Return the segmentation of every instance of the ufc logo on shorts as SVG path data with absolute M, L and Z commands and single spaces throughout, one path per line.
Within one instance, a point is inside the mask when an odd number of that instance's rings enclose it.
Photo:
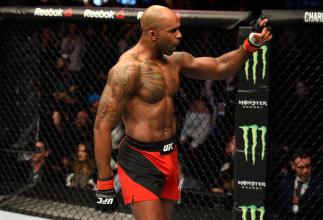
M 112 205 L 113 204 L 113 200 L 115 199 L 111 198 L 98 198 L 98 199 L 97 203 L 100 204 L 111 204 Z
M 171 144 L 164 145 L 163 150 L 163 152 L 168 152 L 174 149 L 173 147 L 173 143 L 169 143 Z

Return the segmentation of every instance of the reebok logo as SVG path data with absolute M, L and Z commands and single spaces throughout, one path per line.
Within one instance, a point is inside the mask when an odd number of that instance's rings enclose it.
M 60 8 L 59 9 L 55 9 L 51 8 L 47 9 L 40 8 L 36 8 L 34 12 L 34 15 L 37 16 L 57 17 L 71 17 L 73 14 L 73 9 L 71 8 L 67 8 L 69 9 L 64 10 Z
M 115 12 L 111 10 L 107 11 L 103 10 L 96 10 L 86 9 L 84 12 L 83 17 L 88 18 L 97 18 L 114 19 L 115 17 Z
M 169 152 L 173 150 L 174 149 L 173 144 L 174 143 L 169 143 L 171 144 L 164 145 L 163 150 L 163 152 Z
M 64 10 L 60 8 L 58 9 L 48 8 L 50 9 L 36 8 L 34 12 L 34 16 L 41 16 L 58 17 L 62 17 L 63 15 Z

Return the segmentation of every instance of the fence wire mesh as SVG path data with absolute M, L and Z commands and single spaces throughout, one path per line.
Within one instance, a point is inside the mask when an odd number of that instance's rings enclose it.
M 60 219 L 132 219 L 130 209 L 122 205 L 122 197 L 119 191 L 121 204 L 117 213 L 110 215 L 94 211 L 96 172 L 93 154 L 93 124 L 100 95 L 105 84 L 108 70 L 117 60 L 120 54 L 133 45 L 139 39 L 139 27 L 135 24 L 100 22 L 69 22 L 57 21 L 1 20 L 0 25 L 1 96 L 0 105 L 1 128 L 0 139 L 1 146 L 0 183 L 0 208 Z M 180 90 L 174 99 L 177 117 L 178 139 L 180 143 L 181 183 L 182 197 L 176 206 L 173 219 L 229 219 L 232 211 L 233 197 L 232 139 L 234 123 L 235 86 L 236 82 L 234 78 L 224 81 L 198 81 L 182 77 Z M 230 31 L 218 28 L 186 27 L 182 29 L 183 41 L 180 49 L 191 53 L 195 56 L 218 56 L 235 48 L 237 34 L 237 30 Z M 119 124 L 113 132 L 113 158 L 115 163 L 120 139 L 124 136 L 123 125 Z
M 267 183 L 267 205 L 270 215 L 268 219 L 322 219 L 322 184 L 323 128 L 322 118 L 323 114 L 323 74 L 323 43 L 322 38 L 323 30 L 322 26 L 314 25 L 298 25 L 300 26 L 277 27 L 273 29 L 275 37 L 271 45 L 271 61 L 269 117 L 270 121 L 270 150 Z M 309 181 L 305 183 L 299 195 L 297 195 L 297 184 L 295 180 L 295 172 L 299 175 L 302 182 L 310 176 Z

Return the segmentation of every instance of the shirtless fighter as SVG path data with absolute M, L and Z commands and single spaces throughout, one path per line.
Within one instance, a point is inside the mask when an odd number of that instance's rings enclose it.
M 138 220 L 167 220 L 171 218 L 173 206 L 179 198 L 177 148 L 175 137 L 176 128 L 173 101 L 173 97 L 179 89 L 179 74 L 183 74 L 191 78 L 200 79 L 222 80 L 228 78 L 239 70 L 250 55 L 273 37 L 266 26 L 260 33 L 252 33 L 242 46 L 217 58 L 209 57 L 195 57 L 185 52 L 175 52 L 182 36 L 180 30 L 180 20 L 176 14 L 166 7 L 154 5 L 145 10 L 140 22 L 142 31 L 141 37 L 137 44 L 122 55 L 119 60 L 109 71 L 107 83 L 101 97 L 94 128 L 95 154 L 99 178 L 97 182 L 97 205 L 103 209 L 107 208 L 112 209 L 115 203 L 112 173 L 110 166 L 111 150 L 111 132 L 122 117 L 127 137 L 121 142 L 118 158 L 118 172 L 125 204 L 130 204 L 134 217 Z M 260 26 L 265 26 L 267 19 L 260 21 Z

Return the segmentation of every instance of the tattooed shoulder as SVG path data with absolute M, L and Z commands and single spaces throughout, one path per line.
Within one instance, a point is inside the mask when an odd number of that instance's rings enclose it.
M 98 129 L 102 123 L 108 123 L 109 126 L 113 127 L 117 124 L 121 117 L 125 109 L 127 103 L 129 99 L 138 87 L 138 80 L 139 76 L 138 71 L 138 66 L 131 64 L 126 64 L 124 65 L 115 66 L 108 72 L 108 81 L 106 87 L 105 87 L 101 97 L 96 117 L 95 126 Z
M 118 65 L 112 68 L 109 73 L 108 76 L 108 85 L 111 87 L 112 91 L 112 96 L 114 96 L 128 94 L 134 91 L 138 86 L 138 84 L 140 76 L 140 66 L 132 63 L 127 64 L 123 65 Z

